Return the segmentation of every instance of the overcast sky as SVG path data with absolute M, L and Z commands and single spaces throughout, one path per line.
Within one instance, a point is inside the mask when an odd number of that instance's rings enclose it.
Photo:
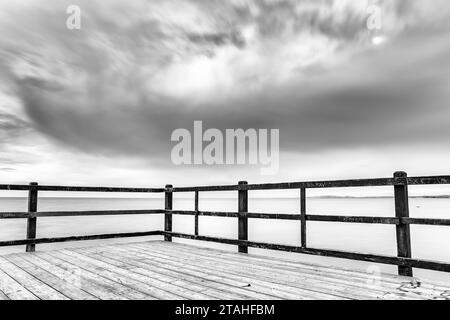
M 31 181 L 48 184 L 150 186 L 236 183 L 239 179 L 254 182 L 391 176 L 395 170 L 405 170 L 411 175 L 450 174 L 450 3 L 446 0 L 339 1 L 163 0 L 61 0 L 49 2 L 44 0 L 1 1 L 0 7 L 0 183 L 27 183 Z M 170 160 L 171 132 L 177 128 L 192 129 L 194 120 L 202 120 L 204 128 L 263 128 L 280 130 L 280 171 L 274 176 L 262 176 L 258 167 L 228 166 L 174 166 Z M 79 5 L 82 13 L 80 30 L 68 30 L 66 8 L 72 4 Z M 378 3 L 381 8 L 381 30 L 367 30 L 368 5 Z

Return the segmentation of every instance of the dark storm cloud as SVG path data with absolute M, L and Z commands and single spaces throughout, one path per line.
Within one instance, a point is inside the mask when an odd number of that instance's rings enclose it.
M 30 124 L 27 122 L 11 114 L 5 113 L 0 111 L 0 144 L 6 144 L 9 140 L 23 135 L 30 130 Z
M 37 70 L 7 71 L 15 75 L 16 91 L 36 129 L 62 144 L 88 153 L 115 155 L 132 155 L 149 158 L 156 163 L 165 163 L 170 155 L 172 131 L 177 128 L 192 128 L 194 120 L 202 120 L 205 128 L 280 128 L 281 151 L 304 152 L 384 145 L 402 145 L 422 142 L 445 143 L 450 139 L 450 112 L 447 105 L 449 100 L 450 48 L 449 28 L 441 21 L 407 28 L 396 34 L 382 47 L 349 52 L 350 58 L 334 67 L 327 67 L 323 61 L 295 69 L 297 75 L 287 82 L 266 81 L 260 86 L 246 90 L 246 83 L 236 82 L 234 86 L 243 89 L 239 94 L 213 95 L 194 103 L 183 98 L 160 92 L 155 88 L 160 70 L 185 56 L 194 57 L 207 49 L 214 51 L 227 46 L 247 50 L 242 33 L 222 29 L 222 22 L 199 30 L 185 26 L 171 29 L 156 19 L 134 21 L 131 9 L 121 17 L 97 7 L 95 13 L 88 11 L 90 18 L 77 34 L 44 22 L 49 19 L 44 15 L 38 19 L 43 30 L 39 35 L 49 42 L 43 46 L 49 54 L 30 58 Z M 338 47 L 359 47 L 362 35 L 368 33 L 359 14 L 347 10 L 334 20 L 319 10 L 309 9 L 295 14 L 294 2 L 277 2 L 277 5 L 260 3 L 255 5 L 263 13 L 253 19 L 250 8 L 226 8 L 231 21 L 255 22 L 258 42 L 269 41 L 271 50 L 293 44 L 286 41 L 299 32 L 324 35 L 323 41 L 337 41 Z M 3 68 L 10 68 L 20 59 L 22 47 L 9 43 L 3 50 Z M 410 13 L 411 9 L 399 1 L 396 10 L 401 14 Z M 19 28 L 18 34 L 26 36 L 29 31 Z M 27 50 L 40 51 L 38 45 Z M 199 2 L 198 7 L 213 5 Z M 272 53 L 268 50 L 259 54 L 263 56 Z M 284 41 L 273 42 L 278 37 Z
M 225 45 L 231 43 L 240 48 L 245 46 L 245 41 L 239 32 L 233 32 L 229 33 L 215 33 L 197 34 L 195 33 L 187 35 L 188 39 L 193 42 L 199 44 L 211 43 L 217 46 Z

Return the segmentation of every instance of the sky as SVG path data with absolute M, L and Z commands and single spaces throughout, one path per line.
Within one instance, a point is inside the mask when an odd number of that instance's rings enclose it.
M 119 186 L 141 186 L 234 184 L 243 179 L 252 183 L 355 178 L 388 177 L 400 169 L 412 175 L 450 174 L 450 2 L 443 0 L 341 1 L 321 0 L 149 0 L 61 0 L 49 2 L 42 0 L 0 1 L 0 183 L 27 183 L 34 180 L 44 184 Z M 170 158 L 172 148 L 171 133 L 178 128 L 192 129 L 194 120 L 201 120 L 205 128 L 279 129 L 280 139 L 279 172 L 263 176 L 257 166 L 229 165 L 174 165 Z M 81 10 L 81 29 L 67 29 L 67 8 L 76 4 Z M 380 8 L 380 29 L 370 30 L 367 23 L 373 4 Z

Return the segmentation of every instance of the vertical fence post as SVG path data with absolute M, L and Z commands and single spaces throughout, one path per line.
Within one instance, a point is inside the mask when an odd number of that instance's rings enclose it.
M 173 206 L 173 194 L 172 190 L 173 186 L 171 185 L 166 185 L 165 188 L 165 210 L 172 210 Z M 167 232 L 172 232 L 172 214 L 166 212 L 165 215 L 164 226 L 164 230 Z M 167 241 L 172 241 L 172 237 L 173 236 L 165 234 L 167 235 L 164 235 L 164 240 Z
M 396 179 L 394 187 L 395 205 L 395 213 L 397 218 L 399 218 L 399 222 L 396 226 L 397 250 L 397 256 L 402 257 L 411 258 L 411 251 L 410 228 L 409 224 L 403 222 L 401 218 L 405 218 L 409 217 L 408 191 L 407 176 L 406 172 L 394 172 L 394 178 Z M 399 275 L 409 276 L 413 276 L 412 268 L 408 266 L 398 266 L 398 271 Z
M 199 209 L 199 193 L 196 189 L 195 194 L 195 235 L 197 236 L 199 233 L 199 225 L 198 227 L 199 221 L 198 213 Z
M 248 190 L 238 190 L 238 210 L 239 214 L 238 221 L 238 240 L 248 240 L 248 219 L 247 215 L 248 209 Z M 248 249 L 247 245 L 238 245 L 238 251 L 242 253 L 248 253 Z M 239 184 L 240 186 L 244 186 L 248 184 L 246 181 L 240 181 Z
M 300 212 L 301 232 L 301 246 L 302 248 L 306 248 L 306 189 L 301 187 L 300 192 Z
M 38 183 L 34 182 L 29 183 L 30 187 L 28 194 L 28 212 L 31 213 L 37 212 L 38 191 L 37 188 Z M 32 217 L 27 219 L 27 239 L 35 239 L 36 237 L 37 218 L 36 217 Z M 35 250 L 35 244 L 27 244 L 26 247 L 26 252 L 34 252 Z

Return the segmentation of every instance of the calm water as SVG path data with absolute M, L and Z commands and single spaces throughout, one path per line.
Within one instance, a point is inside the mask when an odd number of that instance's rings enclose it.
M 350 224 L 323 222 L 308 222 L 307 242 L 309 247 L 356 251 L 366 253 L 396 255 L 395 226 L 385 225 Z M 38 218 L 38 237 L 54 237 L 103 233 L 146 231 L 163 228 L 163 215 L 131 215 L 126 216 L 73 217 Z M 307 202 L 307 213 L 317 214 L 393 216 L 394 210 L 393 198 L 327 199 L 309 198 Z M 47 211 L 56 210 L 149 209 L 163 208 L 164 203 L 162 198 L 144 199 L 66 198 L 48 198 L 40 197 L 38 209 Z M 450 262 L 450 228 L 435 226 L 411 226 L 413 257 Z M 294 245 L 298 245 L 300 241 L 299 221 L 285 221 L 249 219 L 249 240 Z M 432 199 L 416 198 L 410 200 L 410 216 L 415 217 L 439 217 L 448 218 L 450 214 L 450 199 Z M 237 238 L 237 218 L 200 217 L 199 229 L 200 234 L 230 238 Z M 249 198 L 249 212 L 299 213 L 299 201 L 295 199 L 287 199 Z M 309 262 L 365 269 L 372 264 L 339 259 L 328 258 L 256 249 L 248 249 L 253 253 L 291 258 Z M 0 240 L 11 240 L 24 239 L 26 232 L 26 219 L 0 220 Z M 200 199 L 200 210 L 236 211 L 237 199 Z M 38 250 L 47 250 L 55 248 L 95 245 L 101 243 L 115 243 L 141 240 L 134 238 L 38 245 Z M 0 211 L 25 211 L 28 201 L 24 198 L 0 198 Z M 193 233 L 194 228 L 194 216 L 173 216 L 173 231 Z M 415 275 L 435 280 L 450 282 L 450 274 L 415 269 Z M 174 209 L 193 210 L 193 199 L 183 199 L 174 196 Z M 198 245 L 221 248 L 235 251 L 236 247 L 232 246 L 196 241 L 182 240 L 174 240 Z M 24 251 L 24 246 L 17 247 L 0 248 L 0 254 Z M 396 266 L 377 265 L 384 272 L 396 273 Z

